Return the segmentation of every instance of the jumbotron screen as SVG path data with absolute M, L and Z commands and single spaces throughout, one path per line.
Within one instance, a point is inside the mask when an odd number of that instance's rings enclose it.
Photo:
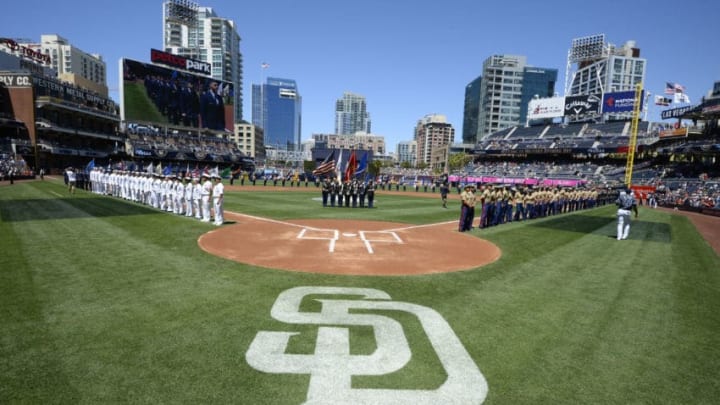
M 181 126 L 219 131 L 232 131 L 234 120 L 234 91 L 233 84 L 180 70 L 150 64 L 128 59 L 121 59 L 121 73 L 122 77 L 121 96 L 121 119 L 129 123 L 133 122 L 154 123 L 161 125 Z

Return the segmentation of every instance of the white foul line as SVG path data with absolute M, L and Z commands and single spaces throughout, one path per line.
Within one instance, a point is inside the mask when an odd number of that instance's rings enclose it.
M 256 220 L 295 227 L 302 228 L 296 238 L 301 239 L 330 240 L 328 251 L 333 254 L 335 248 L 336 242 L 339 238 L 340 234 L 339 230 L 335 229 L 317 228 L 305 225 L 295 224 L 290 222 L 282 221 L 229 211 L 227 213 Z M 389 242 L 384 240 L 377 240 L 367 239 L 365 235 L 369 232 L 391 234 L 398 244 L 403 244 L 402 239 L 398 236 L 396 232 L 448 224 L 454 223 L 457 221 L 446 221 L 437 223 L 418 225 L 373 231 L 358 231 L 359 235 L 369 254 L 375 254 L 370 242 Z M 305 237 L 306 230 L 321 231 L 333 231 L 333 238 Z

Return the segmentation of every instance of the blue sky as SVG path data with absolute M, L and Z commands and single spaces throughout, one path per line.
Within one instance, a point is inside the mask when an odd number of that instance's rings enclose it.
M 244 119 L 251 121 L 251 85 L 259 83 L 264 75 L 296 80 L 303 99 L 302 140 L 309 139 L 313 133 L 334 133 L 334 103 L 346 90 L 366 97 L 374 134 L 385 136 L 389 151 L 394 151 L 397 142 L 411 139 L 415 124 L 424 114 L 445 114 L 456 129 L 455 142 L 461 141 L 464 88 L 481 73 L 483 60 L 494 54 L 524 54 L 533 66 L 559 69 L 556 91 L 563 94 L 567 52 L 573 38 L 604 33 L 608 41 L 618 46 L 634 39 L 648 63 L 645 88 L 653 94 L 661 94 L 667 81 L 682 83 L 695 103 L 720 79 L 720 53 L 716 42 L 720 35 L 720 2 L 701 0 L 669 1 L 634 0 L 593 2 L 564 1 L 522 2 L 467 0 L 367 0 L 352 2 L 333 0 L 273 0 L 253 1 L 205 0 L 198 4 L 213 8 L 220 16 L 236 21 L 244 60 Z M 87 53 L 100 53 L 108 65 L 108 85 L 113 90 L 118 88 L 118 60 L 123 57 L 149 62 L 150 48 L 162 49 L 162 0 L 131 0 L 114 2 L 77 0 L 57 1 L 27 0 L 7 3 L 0 17 L 0 36 L 29 38 L 38 42 L 41 34 L 59 34 Z M 659 107 L 651 106 L 649 120 L 659 121 Z M 263 74 L 260 66 L 264 61 L 271 65 Z M 117 100 L 117 90 L 110 94 Z

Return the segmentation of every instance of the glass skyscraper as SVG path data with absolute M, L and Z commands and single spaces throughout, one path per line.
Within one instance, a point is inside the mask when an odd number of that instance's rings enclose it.
M 524 125 L 527 119 L 528 107 L 529 102 L 535 97 L 543 98 L 555 96 L 554 95 L 558 72 L 557 69 L 538 68 L 530 67 L 525 67 L 523 73 L 520 109 L 519 118 L 519 123 Z
M 482 76 L 481 75 L 467 85 L 465 91 L 464 109 L 462 135 L 462 143 L 476 143 L 477 141 L 480 100 Z
M 274 147 L 278 149 L 297 150 L 301 144 L 301 111 L 302 101 L 295 80 L 268 77 L 265 84 L 252 86 L 252 123 L 264 129 L 265 145 Z

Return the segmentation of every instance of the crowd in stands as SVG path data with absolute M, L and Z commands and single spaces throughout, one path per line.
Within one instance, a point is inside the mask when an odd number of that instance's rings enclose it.
M 149 150 L 158 150 L 173 151 L 187 153 L 195 153 L 199 152 L 216 155 L 235 155 L 242 156 L 244 155 L 233 141 L 224 138 L 213 136 L 199 136 L 193 133 L 184 133 L 180 131 L 172 131 L 168 133 L 163 133 L 154 127 L 148 126 L 130 126 L 128 129 L 128 139 L 132 147 Z
M 10 179 L 11 174 L 13 177 L 32 176 L 32 170 L 22 158 L 22 157 L 7 153 L 0 153 L 0 180 Z
M 478 150 L 523 150 L 573 148 L 590 149 L 616 148 L 627 145 L 630 134 L 631 125 L 629 121 L 621 121 L 619 122 L 597 123 L 584 123 L 555 125 L 515 126 L 501 130 L 487 137 L 476 145 Z M 658 133 L 657 124 L 643 121 L 638 124 L 638 144 L 649 144 L 657 141 Z
M 705 181 L 697 180 L 691 181 L 679 179 L 668 179 L 657 189 L 656 198 L 661 206 L 674 207 L 682 207 L 696 209 L 700 209 L 704 208 L 720 210 L 720 179 L 709 181 Z

